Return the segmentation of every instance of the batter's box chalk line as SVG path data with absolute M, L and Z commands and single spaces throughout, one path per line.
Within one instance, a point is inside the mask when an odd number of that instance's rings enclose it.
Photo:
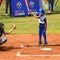
M 51 57 L 51 56 L 54 57 L 60 57 L 60 53 L 59 55 L 57 54 L 53 55 L 55 54 L 50 55 L 50 54 L 38 55 L 21 55 L 20 52 L 17 52 L 16 56 L 19 57 L 30 57 L 30 56 L 34 57 L 38 56 L 39 57 L 43 56 L 42 57 L 48 56 Z
M 52 51 L 52 48 L 42 48 L 39 50 L 48 51 Z

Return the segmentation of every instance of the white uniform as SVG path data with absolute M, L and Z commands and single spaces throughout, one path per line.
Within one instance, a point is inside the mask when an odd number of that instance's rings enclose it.
M 44 24 L 45 23 L 44 19 L 46 18 L 46 15 L 45 15 L 41 17 L 40 16 L 39 23 Z

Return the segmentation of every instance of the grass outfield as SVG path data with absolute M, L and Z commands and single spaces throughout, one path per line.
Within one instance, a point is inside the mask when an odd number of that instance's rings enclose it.
M 21 17 L 15 18 L 11 18 L 8 16 L 4 16 L 5 12 L 4 14 L 4 6 L 3 9 L 1 6 L 0 9 L 0 22 L 3 22 L 5 25 L 5 30 L 7 31 L 11 28 L 13 23 L 15 23 L 17 28 L 16 29 L 15 31 L 10 34 L 37 34 L 38 32 L 38 19 L 37 19 L 33 17 Z M 59 15 L 60 11 L 60 8 L 56 8 L 55 11 L 55 13 L 53 14 L 47 14 L 47 20 L 48 24 L 47 33 L 54 34 L 60 34 L 60 13 Z
M 38 30 L 38 19 L 37 19 L 33 17 L 26 17 L 16 18 L 12 18 L 4 16 L 0 16 L 0 22 L 3 22 L 5 25 L 5 30 L 7 31 L 11 28 L 13 23 L 15 23 L 17 28 L 16 29 L 12 34 L 35 34 L 39 32 L 37 32 Z M 55 14 L 51 15 L 47 15 L 47 20 L 48 24 L 47 33 L 53 34 L 54 33 L 59 34 L 60 32 L 60 14 Z

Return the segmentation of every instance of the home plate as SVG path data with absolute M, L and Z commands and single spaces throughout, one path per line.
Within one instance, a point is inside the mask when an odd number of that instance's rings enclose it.
M 50 51 L 53 49 L 51 48 L 42 48 L 39 50 Z
M 20 45 L 21 48 L 24 48 L 24 45 Z

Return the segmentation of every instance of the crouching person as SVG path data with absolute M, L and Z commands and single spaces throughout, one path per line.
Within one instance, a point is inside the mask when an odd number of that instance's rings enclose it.
M 0 23 L 0 45 L 1 45 L 7 42 L 7 37 L 6 39 L 5 35 L 9 34 L 14 30 L 15 30 L 16 27 L 13 23 L 13 27 L 7 32 L 5 32 L 4 28 L 4 24 L 2 23 Z

